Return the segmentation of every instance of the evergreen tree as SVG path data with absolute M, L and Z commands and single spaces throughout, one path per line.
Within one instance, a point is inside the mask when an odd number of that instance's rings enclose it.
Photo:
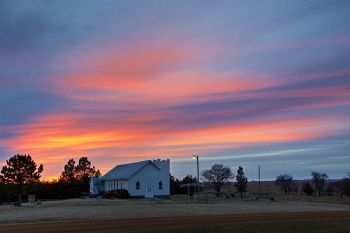
M 181 183 L 184 184 L 192 183 L 196 183 L 198 182 L 196 177 L 194 177 L 191 175 L 187 175 L 182 179 Z
M 78 164 L 75 168 L 75 171 L 77 179 L 84 184 L 88 184 L 90 180 L 90 178 L 100 176 L 100 171 L 98 170 L 96 170 L 95 166 L 91 166 L 91 162 L 89 161 L 87 157 L 81 157 L 79 160 Z
M 64 167 L 64 171 L 61 173 L 60 182 L 65 184 L 69 186 L 73 193 L 74 192 L 83 192 L 85 193 L 89 191 L 89 183 L 91 178 L 94 177 L 100 177 L 101 175 L 100 171 L 96 170 L 95 166 L 92 166 L 90 161 L 89 161 L 87 157 L 81 157 L 79 160 L 77 166 L 74 160 L 75 159 L 70 159 Z
M 171 195 L 177 194 L 181 194 L 185 191 L 180 188 L 181 182 L 180 180 L 176 178 L 172 175 L 170 177 L 170 191 Z
M 0 178 L 3 184 L 15 184 L 18 188 L 18 200 L 21 201 L 21 198 L 24 191 L 24 187 L 26 184 L 30 184 L 34 183 L 39 182 L 41 175 L 43 171 L 43 165 L 40 163 L 39 168 L 33 159 L 32 159 L 30 155 L 21 155 L 17 154 L 12 157 L 6 161 L 6 165 L 2 167 Z
M 72 183 L 77 182 L 85 184 L 89 184 L 90 178 L 94 177 L 98 177 L 102 175 L 101 174 L 99 170 L 96 170 L 95 166 L 92 166 L 90 161 L 89 161 L 87 157 L 81 157 L 79 160 L 77 165 L 74 165 L 77 163 L 73 160 L 75 159 L 70 159 L 64 167 L 64 171 L 61 174 L 60 180 L 61 182 Z
M 240 165 L 237 171 L 236 179 L 236 183 L 234 184 L 238 192 L 240 192 L 241 198 L 243 197 L 243 193 L 245 193 L 247 188 L 248 179 L 246 177 L 244 173 L 242 165 L 241 167 Z
M 73 183 L 75 180 L 76 182 L 75 163 L 74 159 L 70 159 L 64 167 L 64 171 L 61 174 L 60 181 L 68 183 Z

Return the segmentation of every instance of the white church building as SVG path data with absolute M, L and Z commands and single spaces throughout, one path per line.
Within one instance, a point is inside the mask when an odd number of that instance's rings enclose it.
M 160 198 L 166 198 L 170 197 L 170 160 L 159 160 L 149 160 L 126 164 L 118 165 L 108 172 L 103 176 L 99 178 L 92 178 L 90 181 L 90 194 L 93 196 L 98 196 L 102 192 L 106 192 L 114 190 L 123 189 L 128 190 L 131 198 L 151 198 L 155 197 Z

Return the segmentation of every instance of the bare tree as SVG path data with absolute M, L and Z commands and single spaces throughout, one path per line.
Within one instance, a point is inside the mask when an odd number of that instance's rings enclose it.
M 343 179 L 335 182 L 332 185 L 334 189 L 341 199 L 344 196 L 342 195 L 350 196 L 350 178 L 344 177 Z
M 325 173 L 315 172 L 315 171 L 311 173 L 312 178 L 312 182 L 315 188 L 315 191 L 318 192 L 319 196 L 321 196 L 324 189 L 326 185 L 326 180 L 328 177 L 329 176 Z
M 291 175 L 287 174 L 282 174 L 278 176 L 277 176 L 275 181 L 275 185 L 279 186 L 282 191 L 286 194 L 290 193 L 291 189 L 292 190 L 294 183 L 293 177 Z
M 212 169 L 205 170 L 201 173 L 202 177 L 205 181 L 213 184 L 216 192 L 216 196 L 219 196 L 221 188 L 222 188 L 223 184 L 227 182 L 229 179 L 233 177 L 233 175 L 230 167 L 222 165 L 223 164 L 215 164 L 210 168 Z

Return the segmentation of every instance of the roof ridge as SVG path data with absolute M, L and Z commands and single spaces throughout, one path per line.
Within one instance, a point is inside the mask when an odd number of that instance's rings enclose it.
M 103 176 L 102 175 L 102 179 L 107 180 L 116 179 L 120 179 L 120 180 L 124 179 L 128 179 L 135 174 L 141 169 L 147 165 L 148 164 L 153 164 L 157 169 L 161 169 L 153 163 L 152 160 L 144 160 L 142 161 L 141 161 L 130 163 L 123 164 L 117 165 Z

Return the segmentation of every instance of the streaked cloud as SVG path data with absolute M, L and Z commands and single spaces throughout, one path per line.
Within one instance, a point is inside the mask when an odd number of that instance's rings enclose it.
M 0 9 L 0 163 L 15 153 L 30 153 L 37 161 L 45 164 L 45 177 L 58 176 L 68 158 L 86 155 L 105 173 L 117 163 L 159 157 L 172 159 L 172 173 L 180 177 L 193 172 L 190 156 L 194 153 L 201 155 L 201 168 L 206 168 L 216 161 L 235 167 L 241 163 L 247 168 L 248 176 L 254 177 L 257 165 L 262 164 L 266 170 L 265 178 L 270 179 L 282 172 L 289 172 L 300 178 L 308 176 L 311 170 L 321 169 L 333 177 L 340 177 L 347 172 L 350 126 L 348 119 L 350 114 L 350 45 L 349 15 L 350 5 L 347 1 L 310 1 L 306 3 L 291 1 L 270 1 L 266 3 L 221 1 L 215 4 L 211 1 L 188 1 L 179 3 L 172 1 L 142 1 L 132 2 L 103 0 L 99 2 L 91 1 L 57 2 L 35 1 L 1 1 Z

